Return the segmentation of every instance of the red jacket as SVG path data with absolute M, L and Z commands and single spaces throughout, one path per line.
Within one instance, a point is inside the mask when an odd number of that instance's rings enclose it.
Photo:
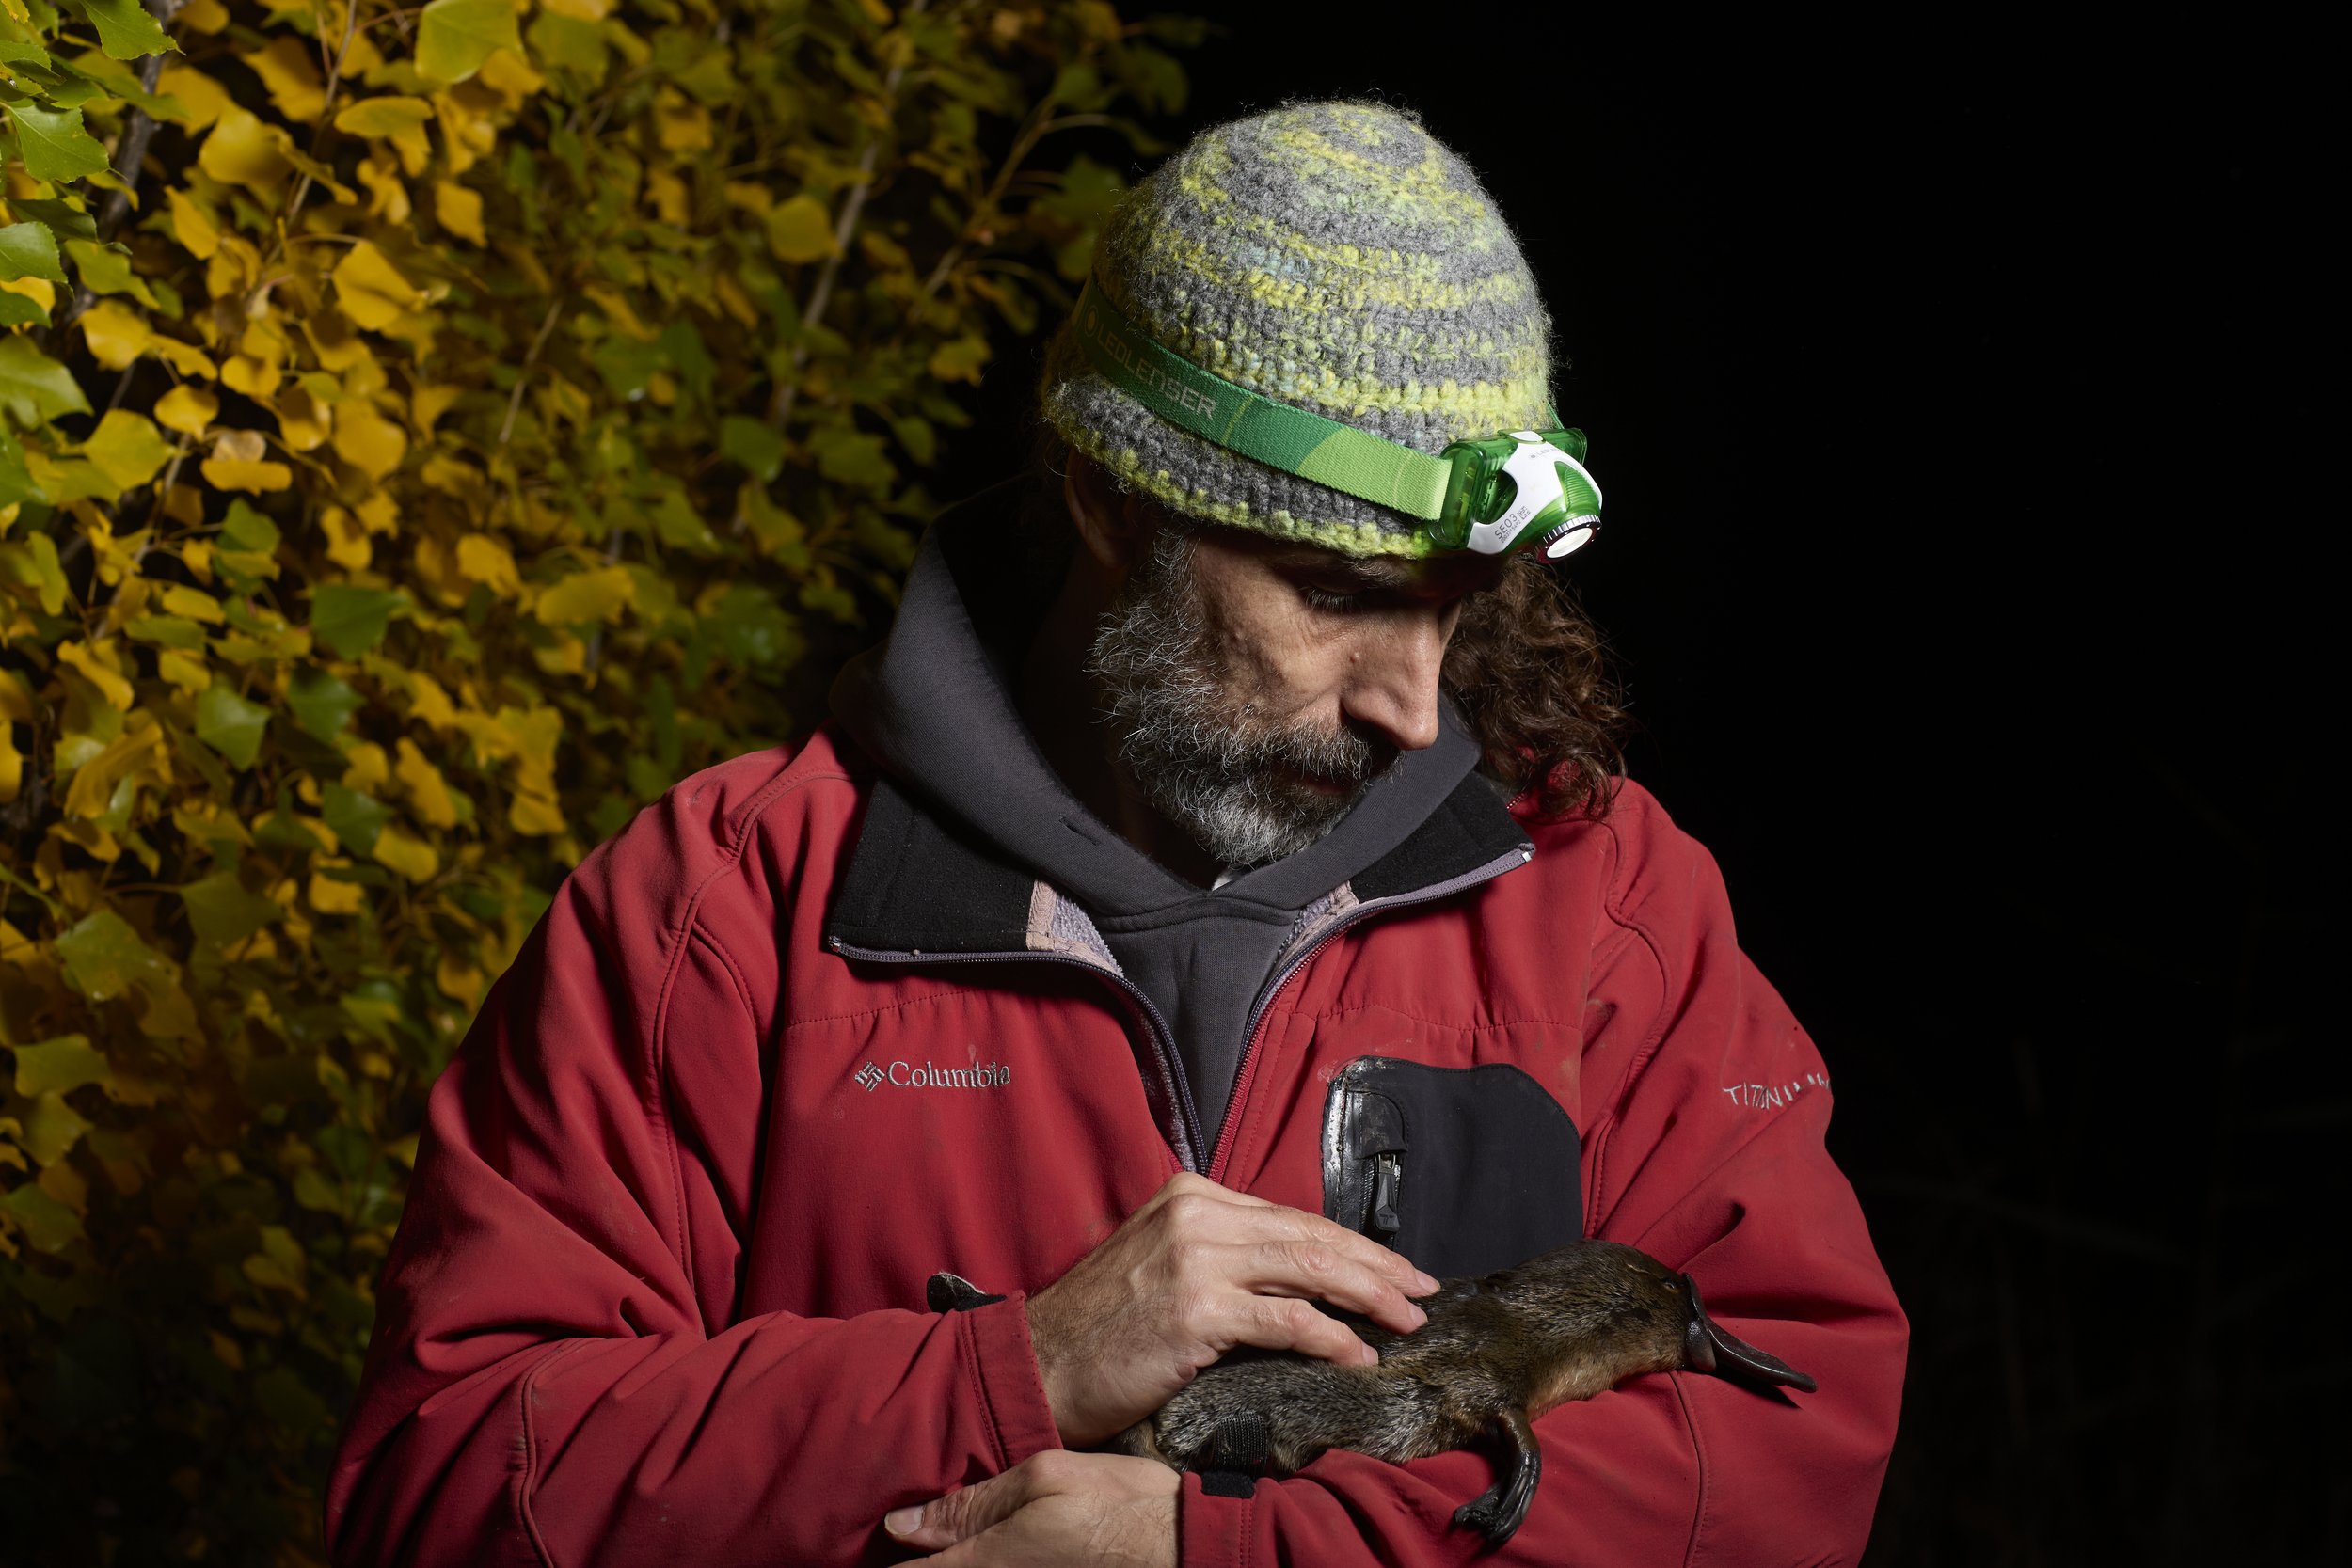
M 1539 1420 L 1546 1467 L 1531 1513 L 1496 1564 L 1833 1563 L 1859 1557 L 1894 1431 L 1907 1330 L 1850 1190 L 1822 1148 L 1831 1098 L 1821 1058 L 1740 950 L 1717 868 L 1634 784 L 1604 821 L 1537 822 L 1474 776 L 1415 838 L 1303 919 L 1253 1030 L 1218 1147 L 1198 1152 L 1163 1044 L 1079 910 L 938 827 L 827 727 L 802 748 L 750 754 L 686 781 L 577 868 L 433 1092 L 414 1187 L 380 1293 L 376 1340 L 330 1485 L 327 1531 L 338 1562 L 764 1565 L 898 1561 L 880 1519 L 1058 1445 L 1027 1334 L 1022 1292 L 1056 1279 L 1185 1163 L 1232 1188 L 1320 1212 L 1353 1201 L 1332 1141 L 1341 1069 L 1370 1056 L 1460 1100 L 1452 1138 L 1477 1140 L 1481 1106 L 1532 1101 L 1559 1126 L 1555 1171 L 1542 1144 L 1423 1151 L 1403 1178 L 1426 1236 L 1565 1201 L 1561 1222 L 1692 1272 L 1718 1321 L 1819 1379 L 1820 1392 L 1784 1398 L 1700 1374 L 1648 1375 Z M 1184 1481 L 1178 1529 L 1184 1564 L 1467 1563 L 1484 1542 L 1449 1519 L 1493 1479 L 1486 1457 L 1455 1451 L 1402 1466 L 1334 1450 L 1301 1474 L 1229 1498 Z M 924 1309 L 926 1276 L 950 1269 L 1009 1300 L 944 1316 Z M 1534 1197 L 1498 1206 L 1492 1180 L 1518 1169 Z M 1449 1219 L 1443 1203 L 1485 1181 L 1486 1196 Z

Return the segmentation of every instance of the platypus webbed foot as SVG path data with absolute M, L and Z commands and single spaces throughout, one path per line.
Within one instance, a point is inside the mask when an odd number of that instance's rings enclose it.
M 1491 1428 L 1505 1449 L 1502 1475 L 1492 1488 L 1454 1513 L 1455 1526 L 1479 1529 L 1491 1546 L 1500 1546 L 1510 1539 L 1524 1521 L 1541 1476 L 1541 1452 L 1525 1411 L 1514 1409 L 1502 1412 Z

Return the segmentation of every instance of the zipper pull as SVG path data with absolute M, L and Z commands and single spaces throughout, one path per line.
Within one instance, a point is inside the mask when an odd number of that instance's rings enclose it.
M 1401 1154 L 1385 1152 L 1375 1156 L 1373 1202 L 1371 1227 L 1374 1233 L 1381 1237 L 1394 1236 L 1402 1227 L 1396 1211 L 1402 1172 Z

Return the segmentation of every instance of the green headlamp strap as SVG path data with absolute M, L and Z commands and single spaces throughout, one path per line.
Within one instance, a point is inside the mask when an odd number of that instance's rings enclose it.
M 1576 548 L 1598 527 L 1601 492 L 1581 462 L 1587 447 L 1581 431 L 1518 432 L 1454 444 L 1437 458 L 1251 391 L 1203 370 L 1154 341 L 1117 309 L 1090 274 L 1075 309 L 1076 334 L 1098 372 L 1168 422 L 1263 464 L 1416 517 L 1432 546 L 1492 554 L 1539 545 L 1553 558 Z

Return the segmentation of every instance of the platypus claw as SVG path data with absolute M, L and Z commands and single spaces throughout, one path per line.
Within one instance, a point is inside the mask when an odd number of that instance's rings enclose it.
M 1476 1529 L 1485 1535 L 1489 1546 L 1499 1547 L 1512 1538 L 1523 1521 L 1529 1505 L 1530 1496 L 1521 1496 L 1514 1504 L 1505 1498 L 1506 1483 L 1500 1483 L 1479 1497 L 1456 1509 L 1453 1522 L 1458 1527 Z

